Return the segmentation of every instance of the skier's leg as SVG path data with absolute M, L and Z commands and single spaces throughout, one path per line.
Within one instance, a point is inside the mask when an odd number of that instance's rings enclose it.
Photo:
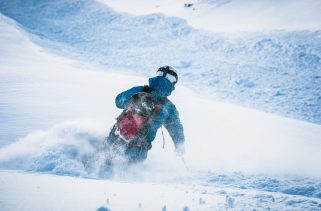
M 102 158 L 101 159 L 99 171 L 99 177 L 108 178 L 106 177 L 111 177 L 113 172 L 113 162 L 116 154 L 114 145 L 119 137 L 115 133 L 115 126 L 114 126 L 109 133 L 107 137 L 106 137 L 102 146 L 102 149 L 100 153 Z
M 128 163 L 135 163 L 144 161 L 147 157 L 148 152 L 151 148 L 151 144 L 146 142 L 138 141 L 140 142 L 134 142 L 128 146 L 128 147 L 125 151 L 125 155 L 128 161 Z

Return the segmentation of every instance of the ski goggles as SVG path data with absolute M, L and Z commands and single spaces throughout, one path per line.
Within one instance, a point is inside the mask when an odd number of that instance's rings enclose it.
M 176 72 L 174 72 L 174 71 L 169 68 L 171 67 L 167 67 L 163 68 L 163 67 L 159 69 L 158 68 L 157 75 L 160 76 L 165 77 L 167 79 L 174 85 L 177 83 L 178 79 Z

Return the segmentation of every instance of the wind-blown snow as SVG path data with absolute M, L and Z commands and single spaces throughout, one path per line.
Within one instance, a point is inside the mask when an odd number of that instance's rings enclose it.
M 321 122 L 321 74 L 321 54 L 320 49 L 321 41 L 319 29 L 295 31 L 273 31 L 231 34 L 225 35 L 197 30 L 188 25 L 184 19 L 169 17 L 159 13 L 137 16 L 116 12 L 105 5 L 95 1 L 73 0 L 45 1 L 19 0 L 1 1 L 0 6 L 1 12 L 17 21 L 23 28 L 33 34 L 34 40 L 39 44 L 59 54 L 92 62 L 103 66 L 106 70 L 115 69 L 125 72 L 147 76 L 160 65 L 171 64 L 179 69 L 180 83 L 200 92 L 206 92 L 216 99 L 239 104 L 289 117 L 317 123 Z M 310 3 L 310 8 L 314 8 L 315 4 Z M 233 2 L 227 5 L 234 5 Z

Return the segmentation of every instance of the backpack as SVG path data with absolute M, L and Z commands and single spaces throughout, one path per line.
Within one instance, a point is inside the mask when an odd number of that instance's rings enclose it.
M 144 86 L 143 90 L 133 95 L 125 107 L 123 111 L 116 120 L 117 120 L 116 125 L 116 133 L 125 141 L 129 143 L 134 140 L 144 140 L 148 133 L 156 117 L 160 111 L 161 106 L 165 104 L 168 100 L 166 97 L 160 100 L 150 93 L 154 90 L 147 86 Z

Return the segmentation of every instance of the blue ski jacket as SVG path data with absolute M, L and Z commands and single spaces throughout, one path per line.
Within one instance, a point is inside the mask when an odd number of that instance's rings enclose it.
M 181 144 L 183 144 L 185 140 L 183 131 L 183 127 L 180 121 L 179 114 L 175 106 L 172 102 L 168 100 L 161 108 L 145 140 L 150 143 L 154 140 L 158 129 L 163 125 L 165 126 L 171 137 L 174 143 L 176 148 Z M 154 90 L 150 93 L 158 98 L 163 98 L 169 96 L 175 88 L 171 82 L 165 78 L 161 76 L 157 76 L 149 79 L 149 87 Z M 115 102 L 118 108 L 123 109 L 132 96 L 137 93 L 143 90 L 144 86 L 137 86 L 132 88 L 117 95 Z

